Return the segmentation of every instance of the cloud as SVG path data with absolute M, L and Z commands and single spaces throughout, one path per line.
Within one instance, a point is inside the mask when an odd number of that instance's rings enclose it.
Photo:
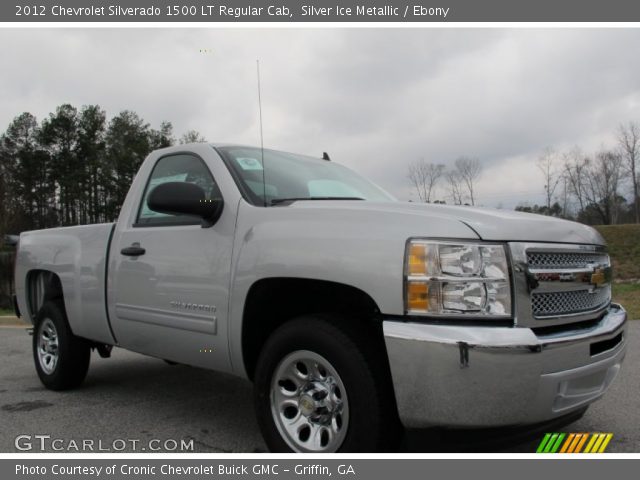
M 577 143 L 589 151 L 611 143 L 616 126 L 621 122 L 640 118 L 640 64 L 632 57 L 640 45 L 640 32 L 636 29 L 160 29 L 11 29 L 0 30 L 2 44 L 11 46 L 0 51 L 0 129 L 25 110 L 42 118 L 62 103 L 102 105 L 111 116 L 124 109 L 135 110 L 155 127 L 163 120 L 171 120 L 177 133 L 196 128 L 210 140 L 258 145 L 256 58 L 261 61 L 265 146 L 315 155 L 327 150 L 333 159 L 358 170 L 402 199 L 410 198 L 411 190 L 406 177 L 407 163 L 419 158 L 439 163 L 450 163 L 461 154 L 480 158 L 485 170 L 477 190 L 483 204 L 512 206 L 521 201 L 540 201 L 544 183 L 532 162 L 547 145 L 569 148 Z

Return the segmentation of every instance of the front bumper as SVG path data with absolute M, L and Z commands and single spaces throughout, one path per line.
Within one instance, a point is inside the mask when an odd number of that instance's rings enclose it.
M 601 397 L 618 373 L 626 351 L 626 312 L 620 305 L 612 305 L 596 325 L 553 334 L 538 335 L 530 328 L 515 327 L 455 326 L 387 321 L 383 323 L 385 339 L 400 418 L 406 427 L 421 427 L 438 425 L 457 427 L 491 427 L 537 423 L 560 417 L 587 405 Z

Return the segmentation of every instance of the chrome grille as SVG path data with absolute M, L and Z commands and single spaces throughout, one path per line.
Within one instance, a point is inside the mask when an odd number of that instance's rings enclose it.
M 532 294 L 532 308 L 534 316 L 539 318 L 581 313 L 600 309 L 609 303 L 611 295 L 611 290 L 609 285 L 591 291 L 587 289 L 582 290 L 570 291 L 535 293 Z
M 604 246 L 595 244 L 546 243 L 540 242 L 509 242 L 513 271 L 516 324 L 523 327 L 562 326 L 594 320 L 598 318 L 610 303 L 611 291 L 611 270 L 609 257 Z
M 530 268 L 535 269 L 573 269 L 586 268 L 598 264 L 609 264 L 608 254 L 595 252 L 534 252 L 527 252 L 527 262 Z

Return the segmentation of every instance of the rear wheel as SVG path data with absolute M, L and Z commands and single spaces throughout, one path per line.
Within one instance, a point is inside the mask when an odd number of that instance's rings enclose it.
M 351 325 L 349 319 L 332 316 L 303 316 L 285 324 L 273 333 L 265 345 L 259 358 L 255 376 L 255 406 L 262 433 L 270 449 L 279 452 L 369 452 L 395 448 L 400 430 L 393 394 L 381 338 L 377 338 L 371 328 L 363 324 Z
M 32 344 L 35 366 L 39 377 L 44 386 L 52 390 L 65 390 L 79 386 L 86 376 L 90 361 L 90 345 L 84 340 L 72 334 L 68 324 L 63 304 L 58 301 L 46 301 L 38 313 L 35 325 Z

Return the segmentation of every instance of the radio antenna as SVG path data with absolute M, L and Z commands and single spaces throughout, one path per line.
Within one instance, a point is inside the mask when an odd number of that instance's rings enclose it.
M 264 155 L 263 132 L 262 112 L 261 99 L 260 70 L 259 58 L 256 60 L 257 72 L 258 101 L 259 107 L 259 115 L 260 137 L 261 154 L 262 170 L 263 192 L 263 198 L 264 206 L 267 207 L 266 192 L 265 170 Z

